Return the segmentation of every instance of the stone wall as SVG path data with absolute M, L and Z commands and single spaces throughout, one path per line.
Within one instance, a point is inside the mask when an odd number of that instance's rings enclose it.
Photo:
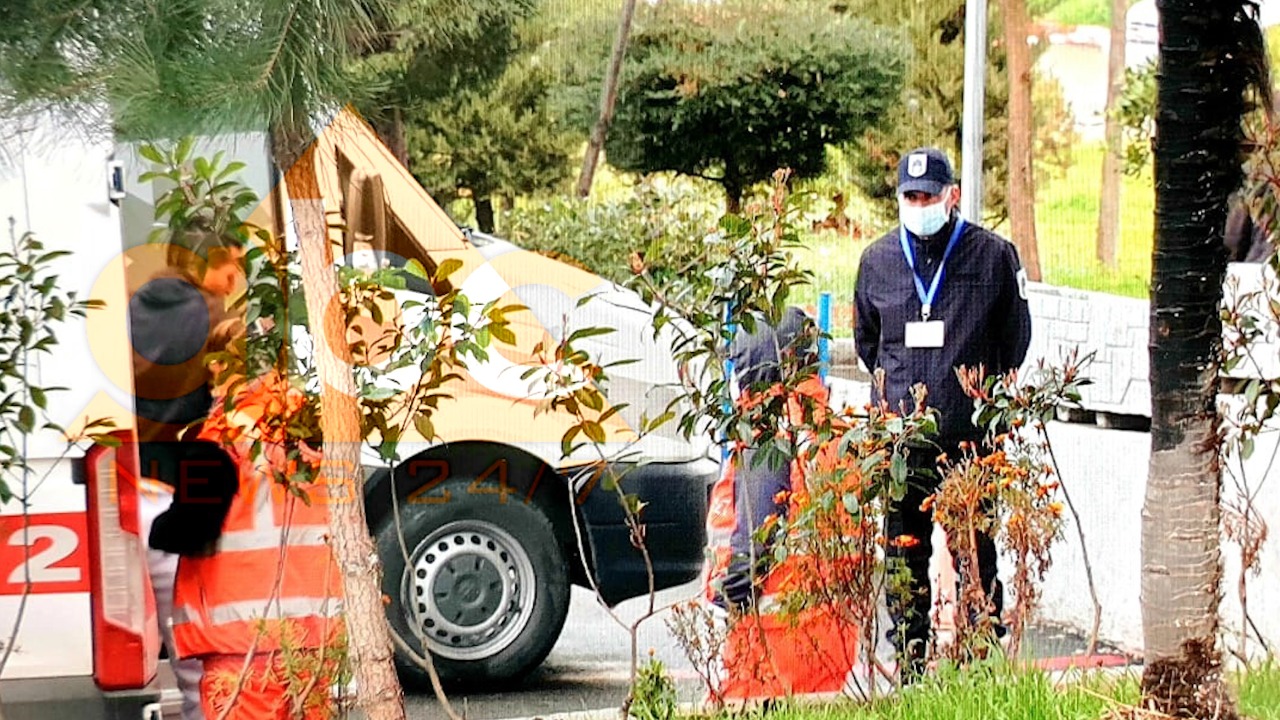
M 1150 416 L 1149 360 L 1148 349 L 1149 303 L 1145 300 L 1034 283 L 1028 285 L 1028 299 L 1033 319 L 1032 343 L 1028 353 L 1027 366 L 1032 366 L 1042 359 L 1049 363 L 1059 363 L 1072 349 L 1078 349 L 1081 357 L 1094 353 L 1093 361 L 1085 372 L 1094 382 L 1082 389 L 1082 404 L 1086 410 L 1128 415 Z

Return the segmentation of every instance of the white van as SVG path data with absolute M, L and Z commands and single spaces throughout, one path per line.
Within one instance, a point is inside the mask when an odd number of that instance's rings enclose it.
M 608 389 L 608 402 L 629 405 L 608 423 L 608 452 L 626 451 L 624 487 L 649 502 L 644 518 L 657 589 L 688 582 L 702 569 L 707 488 L 719 472 L 719 452 L 707 439 L 686 440 L 671 426 L 637 440 L 640 415 L 659 415 L 680 382 L 668 332 L 654 341 L 650 309 L 634 294 L 587 272 L 454 225 L 362 121 L 343 111 L 319 137 L 316 156 L 327 209 L 340 214 L 353 202 L 352 187 L 376 188 L 386 234 L 364 249 L 334 230 L 348 263 L 366 258 L 417 259 L 430 270 L 447 258 L 462 259 L 464 268 L 449 278 L 475 301 L 502 298 L 530 309 L 510 316 L 519 342 L 491 349 L 491 361 L 471 368 L 434 419 L 441 441 L 406 438 L 395 478 L 369 454 L 364 492 L 369 523 L 383 559 L 390 625 L 417 650 L 423 636 L 444 677 L 491 684 L 518 678 L 543 661 L 566 621 L 570 583 L 587 585 L 589 571 L 610 604 L 645 594 L 649 584 L 642 556 L 632 545 L 616 496 L 600 487 L 601 472 L 589 452 L 562 458 L 560 438 L 573 419 L 555 413 L 538 415 L 522 372 L 533 359 L 532 347 L 580 327 L 608 326 L 617 332 L 585 340 L 583 348 L 604 360 L 638 358 L 641 362 L 618 368 Z M 0 705 L 5 717 L 139 717 L 159 696 L 154 606 L 147 599 L 145 541 L 137 531 L 136 460 L 127 443 L 118 450 L 100 447 L 61 462 L 31 497 L 29 528 L 23 533 L 22 508 L 14 501 L 0 508 L 0 580 L 0 640 L 18 626 L 13 652 L 0 680 Z M 130 439 L 132 379 L 125 309 L 130 289 L 141 285 L 139 251 L 151 226 L 154 189 L 133 180 L 147 168 L 130 146 L 81 140 L 47 120 L 8 144 L 0 166 L 0 214 L 37 233 L 48 247 L 75 251 L 59 265 L 61 286 L 107 301 L 108 308 L 61 329 L 57 351 L 30 369 L 46 384 L 70 388 L 52 398 L 53 420 L 68 425 L 83 417 L 113 417 Z M 255 219 L 282 231 L 287 214 L 261 133 L 201 139 L 196 154 L 209 155 L 218 148 L 249 164 L 244 177 L 266 199 Z M 60 436 L 36 436 L 28 457 L 47 468 L 63 450 Z M 417 686 L 426 675 L 406 658 L 398 658 L 406 682 Z M 403 557 L 392 510 L 393 485 L 409 554 Z M 574 522 L 583 530 L 583 553 L 575 539 Z M 23 572 L 31 574 L 31 591 L 23 594 Z

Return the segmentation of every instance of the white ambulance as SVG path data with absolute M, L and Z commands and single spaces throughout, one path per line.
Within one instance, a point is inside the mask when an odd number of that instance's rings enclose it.
M 650 309 L 635 295 L 589 273 L 515 247 L 497 238 L 459 230 L 359 119 L 343 111 L 319 134 L 317 162 L 327 210 L 338 213 L 372 205 L 378 230 L 365 248 L 334 229 L 347 262 L 418 260 L 430 270 L 447 258 L 462 259 L 464 268 L 452 277 L 473 300 L 501 299 L 531 308 L 512 317 L 518 343 L 493 349 L 490 361 L 472 368 L 436 417 L 437 441 L 409 438 L 402 444 L 403 463 L 393 470 L 368 460 L 365 494 L 369 525 L 385 564 L 384 587 L 392 629 L 417 650 L 430 650 L 445 678 L 493 684 L 518 678 L 544 660 L 565 624 L 570 584 L 587 585 L 589 572 L 610 604 L 648 592 L 644 559 L 631 544 L 616 497 L 603 489 L 589 453 L 562 457 L 560 439 L 572 418 L 535 412 L 537 402 L 520 376 L 534 357 L 532 350 L 582 326 L 608 326 L 617 332 L 585 340 L 585 349 L 603 359 L 640 358 L 640 362 L 619 369 L 608 391 L 609 403 L 628 405 L 610 419 L 608 448 L 627 471 L 627 490 L 643 497 L 656 588 L 671 587 L 697 577 L 703 558 L 707 489 L 718 473 L 719 452 L 707 439 L 686 440 L 671 427 L 640 437 L 640 415 L 656 416 L 674 395 L 681 373 L 673 358 L 671 332 L 653 339 Z M 15 500 L 0 507 L 0 642 L 14 641 L 0 680 L 0 708 L 5 718 L 137 718 L 161 712 L 163 669 L 140 529 L 131 418 L 132 376 L 125 309 L 130 291 L 140 286 L 156 188 L 135 181 L 148 168 L 131 146 L 84 138 L 48 117 L 7 136 L 0 145 L 0 220 L 13 216 L 18 234 L 30 229 L 49 247 L 75 252 L 59 261 L 60 287 L 105 301 L 108 307 L 58 329 L 59 347 L 28 367 L 41 384 L 67 387 L 50 398 L 51 419 L 70 428 L 87 418 L 114 418 L 125 445 L 76 450 L 59 462 L 66 445 L 60 434 L 36 433 L 26 451 L 42 478 L 26 487 L 27 511 Z M 255 219 L 284 232 L 287 210 L 261 133 L 201 139 L 196 153 L 207 156 L 219 149 L 250 164 L 241 178 L 266 198 Z M 426 677 L 407 657 L 397 659 L 411 688 Z M 421 287 L 406 292 L 429 295 L 441 288 Z M 407 558 L 395 532 L 403 527 Z M 394 491 L 401 516 L 392 516 Z

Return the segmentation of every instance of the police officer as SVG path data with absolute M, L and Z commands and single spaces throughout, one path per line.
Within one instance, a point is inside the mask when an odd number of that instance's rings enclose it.
M 1014 245 L 994 233 L 958 217 L 959 192 L 948 157 L 937 148 L 919 148 L 900 158 L 897 189 L 900 225 L 867 247 L 862 255 L 855 289 L 857 352 L 869 371 L 885 370 L 884 398 L 892 408 L 913 407 L 909 389 L 919 382 L 928 388 L 927 404 L 938 411 L 939 431 L 935 448 L 911 451 L 908 489 L 904 499 L 889 509 L 886 530 L 889 538 L 910 537 L 910 542 L 890 543 L 889 556 L 901 558 L 909 575 L 908 587 L 890 591 L 887 598 L 893 623 L 887 635 L 899 654 L 901 679 L 910 682 L 923 671 L 929 634 L 930 602 L 929 560 L 931 555 L 932 517 L 919 506 L 940 482 L 935 470 L 939 451 L 958 458 L 960 442 L 980 442 L 983 432 L 972 423 L 973 405 L 961 389 L 954 370 L 959 366 L 983 367 L 990 373 L 1001 373 L 1022 365 L 1030 340 L 1030 316 L 1025 293 L 1025 277 Z M 1004 593 L 996 574 L 996 550 L 992 537 L 979 537 L 979 576 L 999 618 Z

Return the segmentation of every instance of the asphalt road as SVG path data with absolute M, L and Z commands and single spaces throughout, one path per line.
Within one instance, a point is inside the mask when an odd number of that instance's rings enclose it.
M 581 711 L 617 708 L 625 696 L 629 674 L 629 634 L 600 607 L 588 591 L 574 587 L 566 629 L 545 663 L 519 686 L 504 691 L 451 695 L 450 700 L 456 712 L 468 720 L 500 720 L 506 718 L 530 718 Z M 662 612 L 641 624 L 637 643 L 642 661 L 650 651 L 668 667 L 677 684 L 680 702 L 701 701 L 704 693 L 702 683 L 666 625 L 669 612 Z M 1050 626 L 1028 626 L 1023 646 L 1024 658 L 1066 658 L 1081 655 L 1087 643 L 1080 634 Z M 406 696 L 408 717 L 417 720 L 438 720 L 446 716 L 430 692 Z M 696 582 L 659 593 L 656 604 L 659 608 L 695 596 L 700 584 Z M 647 608 L 647 600 L 632 600 L 613 610 L 627 624 L 644 614 Z M 1101 652 L 1119 655 L 1118 651 L 1104 647 Z
M 548 714 L 618 707 L 625 696 L 629 676 L 630 636 L 595 600 L 589 591 L 574 587 L 568 619 L 561 638 L 544 664 L 518 687 L 503 691 L 452 695 L 450 701 L 458 714 L 470 720 L 534 717 Z M 701 683 L 664 622 L 669 612 L 661 612 L 640 625 L 637 645 L 642 660 L 647 659 L 649 650 L 670 669 L 677 682 L 681 701 L 691 701 L 701 698 Z M 445 715 L 430 692 L 406 697 L 406 708 L 411 719 L 438 720 Z M 696 595 L 700 584 L 696 582 L 658 593 L 655 605 L 660 608 Z M 648 611 L 648 599 L 638 599 L 621 604 L 612 611 L 628 625 Z

